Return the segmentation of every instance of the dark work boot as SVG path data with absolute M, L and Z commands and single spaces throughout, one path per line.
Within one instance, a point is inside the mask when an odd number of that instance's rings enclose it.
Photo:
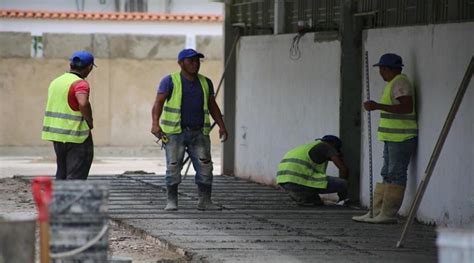
M 164 210 L 169 211 L 175 211 L 178 209 L 177 206 L 178 196 L 177 198 L 178 189 L 178 185 L 176 184 L 177 185 L 167 186 L 167 204 Z
M 216 205 L 212 203 L 211 198 L 212 189 L 212 185 L 208 185 L 198 184 L 198 193 L 199 199 L 197 207 L 198 210 L 222 210 L 222 208 L 217 206 Z
M 294 200 L 298 206 L 309 207 L 319 206 L 323 206 L 324 204 L 319 195 L 315 193 L 300 192 L 292 191 L 288 191 L 288 194 L 292 200 Z

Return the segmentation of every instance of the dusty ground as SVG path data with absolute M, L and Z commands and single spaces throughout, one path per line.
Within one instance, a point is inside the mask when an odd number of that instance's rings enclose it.
M 121 228 L 113 224 L 110 232 L 109 230 L 109 248 L 111 255 L 123 258 L 129 258 L 136 262 L 184 262 L 184 259 L 179 255 L 161 248 L 157 244 L 150 240 L 146 240 L 140 236 L 133 233 L 125 228 Z M 20 180 L 11 178 L 0 178 L 0 216 L 9 214 L 10 216 L 14 213 L 20 215 L 36 215 L 34 200 L 32 198 L 29 184 Z

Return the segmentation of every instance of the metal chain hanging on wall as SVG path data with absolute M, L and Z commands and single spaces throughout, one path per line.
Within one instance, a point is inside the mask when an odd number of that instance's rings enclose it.
M 367 110 L 367 120 L 368 128 L 367 135 L 368 133 L 369 166 L 369 180 L 370 202 L 370 217 L 373 218 L 373 179 L 372 158 L 372 138 L 371 133 L 372 135 L 371 122 L 371 112 Z M 366 84 L 366 96 L 367 100 L 370 100 L 370 95 L 369 74 L 368 52 L 367 50 L 365 53 L 365 62 Z

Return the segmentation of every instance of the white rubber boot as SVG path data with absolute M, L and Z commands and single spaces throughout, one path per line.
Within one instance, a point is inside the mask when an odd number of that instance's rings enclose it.
M 382 205 L 384 194 L 385 188 L 385 184 L 381 183 L 377 183 L 374 191 L 373 208 L 373 217 L 376 217 L 380 212 Z M 359 222 L 365 222 L 365 220 L 371 218 L 370 215 L 370 210 L 369 212 L 365 214 L 360 216 L 356 216 L 352 217 L 352 220 Z
M 386 184 L 385 189 L 382 207 L 380 212 L 376 217 L 367 219 L 364 221 L 370 223 L 383 224 L 394 224 L 398 223 L 397 213 L 401 206 L 403 201 L 405 188 L 406 187 L 394 184 Z

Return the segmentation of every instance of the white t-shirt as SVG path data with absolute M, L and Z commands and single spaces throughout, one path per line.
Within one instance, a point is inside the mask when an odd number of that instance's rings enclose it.
M 398 78 L 393 84 L 391 92 L 391 99 L 393 103 L 398 104 L 400 102 L 396 99 L 403 96 L 413 96 L 413 89 L 411 84 L 407 79 L 403 78 Z

